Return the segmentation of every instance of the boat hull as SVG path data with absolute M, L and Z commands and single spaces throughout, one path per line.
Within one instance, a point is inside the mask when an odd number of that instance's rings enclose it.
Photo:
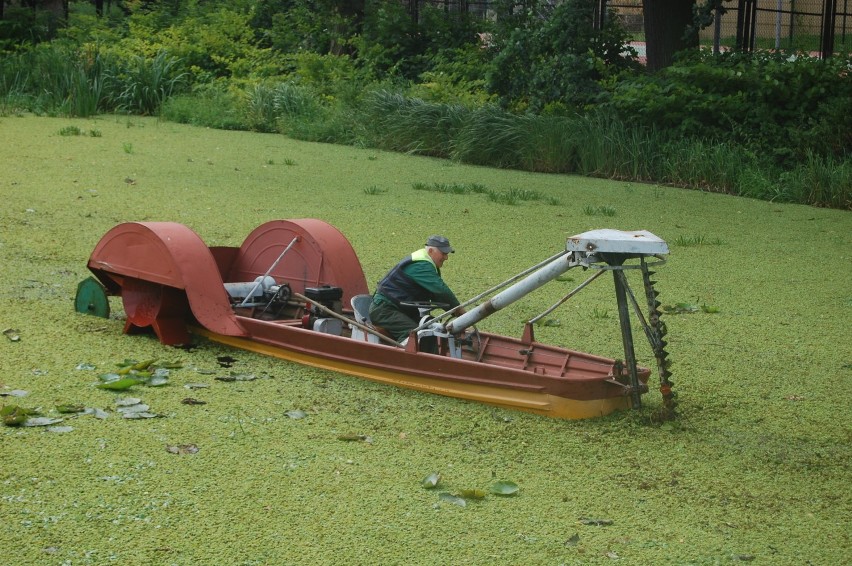
M 567 375 L 548 375 L 540 369 L 524 370 L 515 362 L 506 362 L 502 366 L 420 352 L 412 352 L 391 346 L 354 341 L 348 338 L 318 333 L 297 327 L 241 318 L 240 322 L 247 328 L 250 337 L 227 336 L 199 327 L 189 328 L 193 333 L 224 345 L 395 386 L 563 419 L 583 419 L 599 417 L 631 407 L 630 388 L 612 378 L 614 360 L 558 348 L 561 354 L 573 358 L 571 364 L 584 369 L 567 369 Z M 484 334 L 495 340 L 507 340 L 500 347 L 510 350 L 519 349 L 554 348 L 546 345 L 530 344 L 500 336 Z M 642 381 L 647 379 L 649 371 L 640 367 Z

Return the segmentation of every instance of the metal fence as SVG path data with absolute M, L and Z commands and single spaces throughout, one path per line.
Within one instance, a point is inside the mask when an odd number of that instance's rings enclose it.
M 714 24 L 699 33 L 703 45 L 713 46 L 716 50 L 734 48 L 746 50 L 765 49 L 777 49 L 803 51 L 825 56 L 835 53 L 852 53 L 852 0 L 736 0 L 724 2 L 725 12 L 716 16 Z M 607 8 L 615 12 L 627 30 L 641 39 L 643 32 L 643 0 L 596 0 L 601 13 Z M 451 11 L 462 11 L 486 17 L 493 17 L 489 10 L 496 2 L 485 0 L 408 0 L 410 5 L 428 5 Z M 561 0 L 545 0 L 536 3 L 541 10 L 546 11 L 559 4 Z M 518 6 L 523 6 L 525 2 L 518 0 Z
M 725 12 L 717 15 L 713 24 L 699 33 L 703 45 L 711 45 L 716 49 L 736 48 L 750 51 L 757 49 L 775 49 L 804 51 L 823 56 L 852 51 L 852 0 L 739 0 L 725 3 Z M 638 36 L 643 33 L 642 0 L 612 0 L 607 3 L 608 7 L 615 11 L 627 30 Z

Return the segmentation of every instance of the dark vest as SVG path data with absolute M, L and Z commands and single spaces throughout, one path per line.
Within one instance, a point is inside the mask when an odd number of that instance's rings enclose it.
M 419 319 L 419 311 L 415 308 L 401 306 L 399 302 L 420 301 L 430 301 L 433 297 L 432 293 L 417 284 L 414 279 L 404 272 L 403 268 L 413 263 L 412 257 L 408 256 L 401 261 L 378 283 L 377 292 L 393 302 L 399 310 L 415 320 Z

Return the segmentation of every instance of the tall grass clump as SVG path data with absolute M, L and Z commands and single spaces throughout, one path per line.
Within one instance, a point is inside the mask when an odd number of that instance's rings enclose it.
M 584 175 L 641 181 L 653 180 L 659 168 L 660 148 L 663 144 L 664 137 L 654 131 L 631 127 L 622 122 L 598 112 L 594 112 L 578 118 L 575 123 L 577 130 L 576 137 L 583 142 L 577 145 L 577 172 Z
M 454 141 L 452 157 L 462 162 L 504 168 L 519 168 L 521 164 L 520 153 L 524 138 L 521 117 L 512 114 L 494 105 L 486 105 L 472 111 Z
M 526 114 L 518 118 L 521 138 L 519 146 L 518 156 L 521 169 L 549 173 L 570 173 L 576 171 L 578 148 L 585 141 L 577 135 L 576 118 L 571 118 L 559 116 L 546 116 Z
M 402 94 L 380 89 L 364 98 L 362 118 L 369 144 L 388 150 L 422 154 L 438 157 L 450 157 L 458 132 L 468 120 L 470 110 L 459 104 L 434 103 L 415 98 L 408 98 Z
M 188 81 L 188 75 L 181 67 L 180 60 L 164 51 L 159 51 L 155 56 L 148 58 L 141 56 L 132 56 L 122 68 L 109 77 L 109 93 L 116 110 L 133 114 L 150 115 L 157 113 L 166 99 L 182 90 Z
M 178 94 L 166 99 L 161 108 L 161 117 L 174 122 L 226 130 L 248 130 L 240 111 L 241 107 L 237 96 L 223 84 L 219 82 L 196 86 L 191 93 Z
M 739 146 L 724 142 L 713 142 L 693 138 L 670 141 L 661 145 L 659 153 L 659 168 L 655 177 L 658 181 L 679 186 L 696 188 L 716 192 L 735 193 L 743 171 L 758 166 L 757 159 L 752 153 Z
M 262 84 L 253 86 L 246 95 L 244 111 L 247 125 L 252 130 L 266 132 L 277 132 L 299 140 L 347 144 L 356 144 L 361 137 L 361 129 L 352 117 L 352 113 L 345 104 L 331 97 L 324 96 L 312 87 L 288 81 L 272 85 Z
M 805 162 L 791 171 L 784 173 L 780 176 L 779 185 L 784 189 L 778 196 L 778 200 L 783 200 L 787 202 L 805 202 L 817 206 L 844 209 L 848 210 L 852 209 L 852 164 L 849 160 L 841 161 L 830 156 L 826 157 L 807 152 Z
M 244 111 L 246 124 L 252 130 L 263 132 L 278 132 L 289 134 L 298 129 L 298 125 L 313 124 L 321 120 L 323 108 L 319 100 L 319 95 L 309 88 L 290 82 L 283 82 L 275 84 L 255 84 L 246 91 Z
M 107 109 L 104 98 L 105 79 L 115 61 L 96 48 L 78 50 L 59 44 L 43 44 L 34 49 L 5 57 L 0 64 L 0 91 L 8 106 L 13 100 L 15 106 L 37 113 L 58 114 L 86 117 Z

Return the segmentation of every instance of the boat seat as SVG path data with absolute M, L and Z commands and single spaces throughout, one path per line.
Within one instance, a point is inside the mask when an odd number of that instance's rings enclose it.
M 350 302 L 353 309 L 354 315 L 356 322 L 374 329 L 382 334 L 387 335 L 384 330 L 372 324 L 369 315 L 369 308 L 372 302 L 372 296 L 368 294 L 360 294 L 352 297 Z M 367 332 L 357 327 L 350 325 L 352 332 L 352 338 L 358 340 L 373 343 L 379 343 L 380 339 L 376 335 Z

